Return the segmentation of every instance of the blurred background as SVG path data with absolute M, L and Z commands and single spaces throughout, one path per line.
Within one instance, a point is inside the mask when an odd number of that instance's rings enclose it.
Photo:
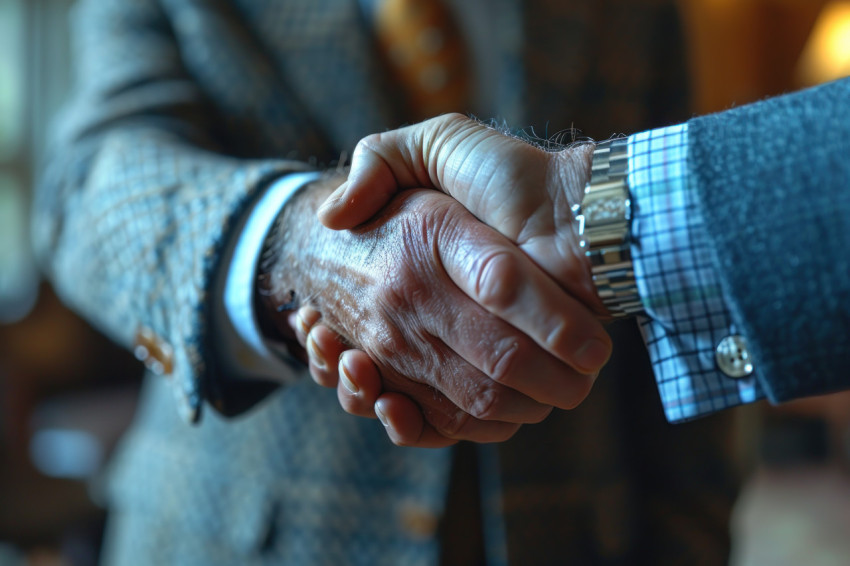
M 69 77 L 67 17 L 72 0 L 0 0 L 0 329 L 0 566 L 41 565 L 94 565 L 105 512 L 98 506 L 100 478 L 110 451 L 131 418 L 141 370 L 131 357 L 105 340 L 59 303 L 49 286 L 40 280 L 28 244 L 28 205 L 44 151 L 46 125 L 67 92 Z M 738 450 L 748 479 L 733 520 L 735 566 L 790 565 L 850 565 L 850 396 L 843 394 L 797 402 L 777 409 L 761 405 L 737 410 L 741 442 L 729 450 Z M 691 63 L 695 113 L 705 113 L 850 75 L 850 0 L 681 0 Z
M 114 346 L 61 305 L 49 287 L 40 281 L 28 244 L 28 207 L 43 156 L 47 123 L 68 92 L 69 77 L 68 13 L 71 0 L 0 0 L 0 566 L 95 564 L 104 514 L 98 503 L 98 483 L 107 455 L 132 416 L 140 371 L 132 357 Z

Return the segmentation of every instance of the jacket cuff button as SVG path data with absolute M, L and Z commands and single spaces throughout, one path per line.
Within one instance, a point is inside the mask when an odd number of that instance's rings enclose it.
M 727 376 L 734 379 L 740 379 L 750 376 L 754 371 L 754 366 L 751 359 L 747 340 L 742 335 L 731 335 L 722 339 L 717 346 L 715 352 L 715 357 L 718 368 Z

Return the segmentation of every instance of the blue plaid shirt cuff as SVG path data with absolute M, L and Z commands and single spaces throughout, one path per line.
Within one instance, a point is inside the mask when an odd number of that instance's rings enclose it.
M 686 124 L 635 134 L 629 138 L 629 182 L 632 194 L 633 220 L 633 238 L 632 248 L 636 281 L 647 315 L 638 320 L 646 342 L 666 417 L 671 422 L 685 421 L 723 409 L 764 398 L 764 393 L 754 375 L 741 379 L 728 378 L 716 365 L 715 350 L 721 340 L 736 333 L 712 258 L 712 252 L 688 172 L 688 130 Z

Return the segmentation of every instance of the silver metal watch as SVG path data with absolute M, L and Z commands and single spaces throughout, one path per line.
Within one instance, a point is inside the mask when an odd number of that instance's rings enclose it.
M 638 291 L 635 279 L 631 251 L 631 203 L 628 182 L 628 158 L 627 137 L 600 142 L 593 153 L 591 178 L 586 187 L 581 204 L 573 207 L 580 244 L 591 264 L 592 276 L 600 299 L 614 317 L 624 317 L 642 313 L 644 309 Z

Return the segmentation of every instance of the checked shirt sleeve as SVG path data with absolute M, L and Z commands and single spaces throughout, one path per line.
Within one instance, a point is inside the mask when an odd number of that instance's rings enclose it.
M 648 348 L 665 414 L 670 422 L 685 421 L 729 407 L 757 400 L 765 396 L 755 376 L 733 379 L 720 370 L 715 359 L 716 346 L 725 338 L 736 333 L 719 280 L 702 219 L 688 175 L 688 135 L 687 124 L 632 135 L 629 139 L 629 184 L 632 192 L 633 236 L 632 250 L 636 281 L 648 316 L 640 318 L 640 326 Z

